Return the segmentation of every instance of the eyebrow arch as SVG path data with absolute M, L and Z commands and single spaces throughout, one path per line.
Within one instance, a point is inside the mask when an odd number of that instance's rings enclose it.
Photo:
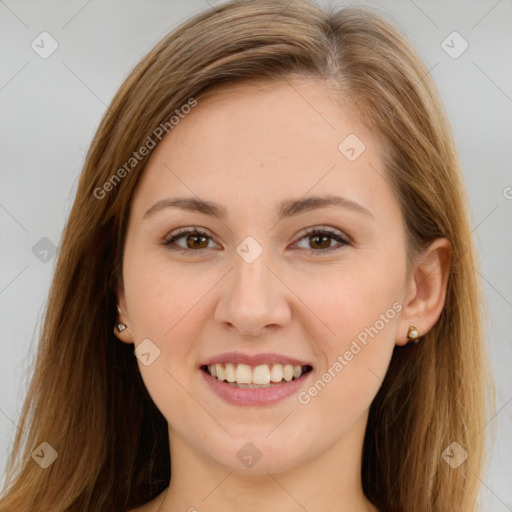
M 330 206 L 335 206 L 361 213 L 374 219 L 374 217 L 370 210 L 359 203 L 344 197 L 336 195 L 328 195 L 324 196 L 311 196 L 295 200 L 286 200 L 282 201 L 278 209 L 278 216 L 280 220 L 317 209 Z M 166 208 L 173 207 L 179 208 L 186 211 L 212 216 L 222 220 L 227 217 L 227 212 L 225 208 L 216 203 L 193 197 L 175 197 L 160 200 L 148 209 L 144 214 L 143 218 L 149 217 L 157 212 Z

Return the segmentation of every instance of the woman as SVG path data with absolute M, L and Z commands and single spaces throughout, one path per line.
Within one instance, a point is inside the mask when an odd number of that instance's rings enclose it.
M 482 332 L 475 259 L 460 168 L 450 127 L 434 84 L 416 53 L 394 27 L 370 10 L 352 7 L 325 12 L 311 2 L 234 1 L 197 15 L 162 40 L 133 70 L 111 103 L 88 152 L 71 215 L 64 232 L 33 376 L 14 446 L 0 510 L 83 511 L 269 510 L 438 512 L 475 510 L 485 442 L 485 383 L 491 384 Z

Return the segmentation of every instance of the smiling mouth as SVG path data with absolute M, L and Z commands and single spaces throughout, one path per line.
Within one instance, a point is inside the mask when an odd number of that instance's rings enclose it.
M 266 364 L 255 366 L 254 367 L 246 364 L 220 363 L 221 364 L 205 365 L 201 366 L 201 370 L 207 373 L 212 377 L 222 382 L 230 384 L 234 387 L 254 389 L 265 388 L 290 382 L 298 379 L 312 370 L 311 365 L 271 364 Z

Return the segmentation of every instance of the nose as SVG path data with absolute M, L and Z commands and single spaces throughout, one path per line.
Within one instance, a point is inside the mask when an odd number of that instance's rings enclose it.
M 289 302 L 291 293 L 284 283 L 286 281 L 268 260 L 265 250 L 255 261 L 249 263 L 237 255 L 234 256 L 234 267 L 228 274 L 220 291 L 221 297 L 216 307 L 214 319 L 226 329 L 235 330 L 242 334 L 252 336 L 262 336 L 267 332 L 284 326 L 290 322 L 291 314 Z

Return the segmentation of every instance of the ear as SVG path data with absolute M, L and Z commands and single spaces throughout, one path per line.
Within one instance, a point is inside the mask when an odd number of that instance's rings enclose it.
M 126 343 L 134 343 L 130 328 L 131 325 L 129 316 L 127 310 L 125 297 L 124 292 L 120 286 L 116 287 L 117 301 L 117 309 L 118 313 L 114 329 L 114 333 L 118 339 Z M 126 329 L 119 331 L 117 327 L 118 324 L 122 324 L 126 325 Z
M 415 263 L 409 274 L 403 302 L 403 307 L 399 322 L 396 344 L 402 346 L 408 344 L 407 332 L 410 325 L 415 326 L 418 330 L 421 337 L 431 330 L 438 320 L 444 307 L 452 254 L 451 242 L 446 238 L 437 238 L 423 252 Z

